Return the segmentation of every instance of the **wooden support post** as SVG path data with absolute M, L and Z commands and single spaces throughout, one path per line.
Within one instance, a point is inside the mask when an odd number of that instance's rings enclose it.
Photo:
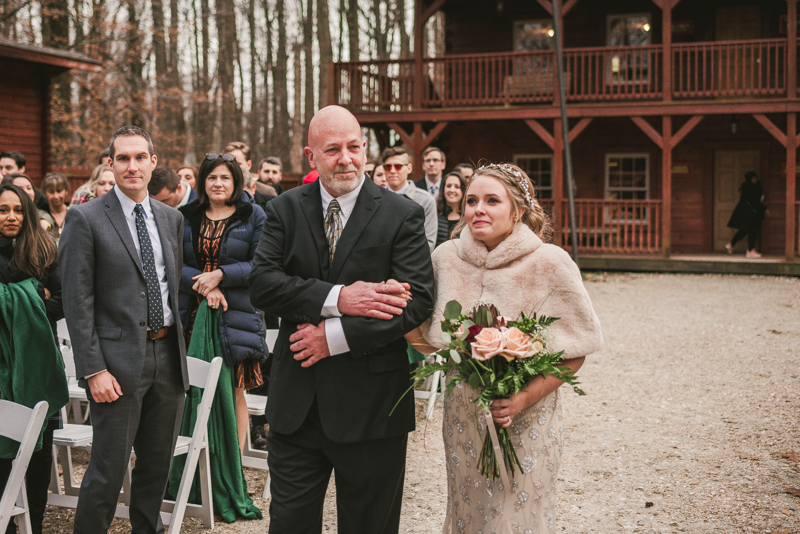
M 422 62 L 423 56 L 423 34 L 425 21 L 423 19 L 423 0 L 415 0 L 414 31 L 414 73 L 413 96 L 413 109 L 417 110 L 421 109 L 423 85 L 423 66 Z
M 787 151 L 786 164 L 786 192 L 785 251 L 785 258 L 788 263 L 794 261 L 795 251 L 795 223 L 797 214 L 795 209 L 796 195 L 796 152 L 797 148 L 796 113 L 788 113 L 787 118 L 787 132 L 786 137 L 787 141 L 786 146 Z
M 665 114 L 662 119 L 662 141 L 661 145 L 662 149 L 662 253 L 664 258 L 668 259 L 670 255 L 671 241 L 671 211 L 672 189 L 671 173 L 672 169 L 672 125 L 671 116 Z
M 797 74 L 796 70 L 797 60 L 797 0 L 787 0 L 787 54 L 786 56 L 788 65 L 786 70 L 787 74 L 787 99 L 794 100 L 797 96 Z
M 672 0 L 664 0 L 662 3 L 662 41 L 662 84 L 663 102 L 670 102 L 672 99 Z
M 422 153 L 424 149 L 423 143 L 422 124 L 418 122 L 414 122 L 414 129 L 412 139 L 413 144 L 411 148 L 412 150 L 412 178 L 414 181 L 418 180 L 424 176 L 422 165 Z
M 552 178 L 553 192 L 553 207 L 552 220 L 554 231 L 554 241 L 557 245 L 561 243 L 561 232 L 564 225 L 563 210 L 564 188 L 564 171 L 562 123 L 560 119 L 554 119 L 554 132 L 552 137 L 554 157 L 553 158 L 553 174 Z

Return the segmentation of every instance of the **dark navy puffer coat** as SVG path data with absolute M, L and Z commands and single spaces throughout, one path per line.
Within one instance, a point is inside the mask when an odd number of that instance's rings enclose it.
M 223 233 L 220 246 L 218 265 L 225 275 L 219 286 L 228 304 L 228 310 L 220 313 L 219 330 L 224 360 L 230 365 L 245 359 L 265 360 L 268 354 L 265 338 L 265 329 L 261 311 L 251 306 L 248 290 L 248 280 L 255 251 L 260 239 L 266 216 L 259 206 L 240 200 Z M 184 262 L 180 284 L 179 307 L 183 324 L 188 326 L 190 313 L 196 306 L 198 293 L 191 289 L 195 282 L 192 278 L 200 273 L 198 240 L 204 212 L 196 200 L 179 209 L 185 217 L 184 234 Z

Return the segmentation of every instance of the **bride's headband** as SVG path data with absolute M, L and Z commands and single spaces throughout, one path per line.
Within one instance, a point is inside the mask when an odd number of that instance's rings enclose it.
M 507 164 L 488 164 L 482 166 L 475 171 L 476 175 L 481 173 L 482 170 L 494 168 L 513 175 L 517 178 L 521 186 L 524 191 L 526 203 L 531 207 L 535 205 L 529 188 L 528 181 L 519 170 L 516 169 Z

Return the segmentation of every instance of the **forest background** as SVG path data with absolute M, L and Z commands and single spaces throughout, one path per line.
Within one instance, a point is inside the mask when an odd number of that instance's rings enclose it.
M 55 167 L 93 167 L 114 130 L 125 124 L 136 124 L 151 132 L 161 163 L 172 166 L 199 162 L 207 151 L 220 150 L 229 141 L 240 140 L 250 145 L 255 165 L 262 157 L 279 156 L 288 172 L 301 173 L 310 170 L 303 154 L 309 121 L 316 110 L 330 103 L 332 62 L 406 58 L 412 56 L 414 0 L 0 0 L 0 35 L 6 39 L 82 53 L 103 63 L 102 72 L 70 71 L 55 78 L 52 90 L 52 162 Z M 431 56 L 440 54 L 443 19 L 433 16 L 423 32 L 424 50 Z M 393 143 L 393 131 L 378 128 L 365 131 L 373 157 L 379 148 Z

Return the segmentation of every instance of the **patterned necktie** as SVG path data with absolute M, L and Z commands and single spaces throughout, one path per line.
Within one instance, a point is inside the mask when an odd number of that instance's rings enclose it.
M 432 196 L 436 197 L 439 189 L 438 185 L 431 185 L 429 191 Z
M 142 266 L 145 277 L 147 288 L 148 318 L 148 325 L 151 331 L 158 331 L 163 327 L 164 321 L 162 298 L 158 279 L 156 269 L 152 245 L 143 214 L 143 208 L 141 204 L 136 204 L 135 209 L 136 216 L 135 218 L 142 260 Z
M 340 207 L 337 200 L 333 199 L 329 204 L 324 224 L 326 237 L 329 249 L 329 258 L 331 264 L 335 254 L 338 241 L 341 235 L 342 229 L 340 214 Z

